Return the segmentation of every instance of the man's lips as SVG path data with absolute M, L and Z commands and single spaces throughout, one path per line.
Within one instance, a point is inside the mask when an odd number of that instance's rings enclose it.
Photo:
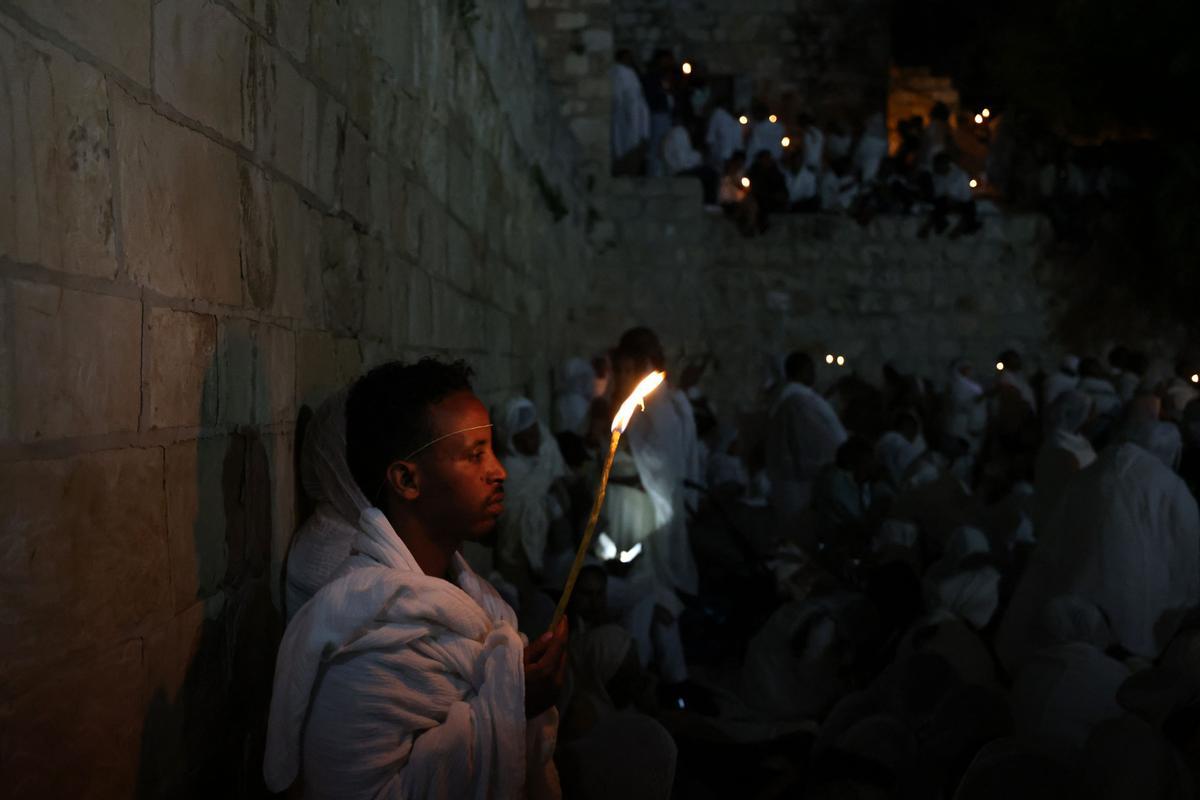
M 486 508 L 489 510 L 494 510 L 498 512 L 502 511 L 504 507 L 505 496 L 503 492 L 498 492 L 489 498 L 486 504 Z

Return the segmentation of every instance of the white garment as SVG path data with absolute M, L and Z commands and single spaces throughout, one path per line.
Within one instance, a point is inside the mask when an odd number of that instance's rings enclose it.
M 788 189 L 789 201 L 795 203 L 809 200 L 817 196 L 818 190 L 816 174 L 803 163 L 795 172 L 785 170 L 784 174 Z
M 1183 481 L 1153 455 L 1134 444 L 1122 443 L 1106 449 L 1092 466 L 1072 477 L 1039 537 L 1039 543 L 1017 587 L 997 639 L 997 651 L 1009 667 L 1019 664 L 1029 652 L 1031 625 L 1049 599 L 1072 593 L 1095 604 L 1108 617 L 1116 641 L 1133 653 L 1153 659 L 1170 638 L 1180 615 L 1195 604 L 1200 587 L 1200 515 L 1195 501 Z
M 924 438 L 920 436 L 914 441 L 910 441 L 897 431 L 889 431 L 881 435 L 875 446 L 876 460 L 884 470 L 893 487 L 898 488 L 903 485 L 904 478 L 909 468 L 926 449 Z
M 705 140 L 708 148 L 710 157 L 717 168 L 720 170 L 733 153 L 741 149 L 743 136 L 742 125 L 727 111 L 721 107 L 717 107 L 711 114 L 707 127 Z
M 688 131 L 681 125 L 674 125 L 663 140 L 663 160 L 666 165 L 668 173 L 673 175 L 700 166 L 702 162 L 702 156 L 692 145 Z
M 285 616 L 288 620 L 326 583 L 349 554 L 357 529 L 355 524 L 362 512 L 370 505 L 350 473 L 346 458 L 345 411 L 346 391 L 341 391 L 328 398 L 318 409 L 307 427 L 302 451 L 300 468 L 302 485 L 308 498 L 316 504 L 315 512 L 297 530 L 288 552 L 285 587 Z
M 887 129 L 882 114 L 877 112 L 870 117 L 858 142 L 854 152 L 854 165 L 862 181 L 867 184 L 875 179 L 888 151 Z
M 558 383 L 555 404 L 556 431 L 567 431 L 582 435 L 586 433 L 596 377 L 592 365 L 583 358 L 573 357 L 566 360 L 559 369 L 557 377 Z
M 353 554 L 340 571 L 290 622 L 279 648 L 267 735 L 264 776 L 271 791 L 283 791 L 295 781 L 303 767 L 306 798 L 503 798 L 560 796 L 552 757 L 558 714 L 554 708 L 527 724 L 524 713 L 523 642 L 511 607 L 456 554 L 452 567 L 455 583 L 425 575 L 381 511 L 372 507 L 362 514 Z
M 973 453 L 977 453 L 982 444 L 987 422 L 987 408 L 981 400 L 983 389 L 973 380 L 960 372 L 961 362 L 957 362 L 952 368 L 947 387 L 947 397 L 948 413 L 945 423 L 946 433 L 959 438 L 967 442 Z
M 820 187 L 821 207 L 823 211 L 839 212 L 848 210 L 853 204 L 858 195 L 859 187 L 858 183 L 854 176 L 849 174 L 839 177 L 833 171 L 828 171 L 821 178 Z
M 821 173 L 824 155 L 825 137 L 822 131 L 816 127 L 811 125 L 806 128 L 802 137 L 804 148 L 804 164 L 817 175 Z
M 998 608 L 1000 572 L 988 564 L 971 565 L 967 559 L 990 554 L 990 545 L 985 533 L 974 528 L 960 527 L 950 536 L 943 558 L 931 565 L 923 579 L 925 599 L 929 612 L 946 611 L 964 620 L 977 629 L 985 627 Z
M 791 520 L 809 504 L 814 483 L 823 468 L 834 461 L 838 447 L 849 437 L 830 402 L 811 388 L 800 383 L 790 382 L 784 385 L 769 414 L 769 433 L 766 442 L 766 465 L 771 487 L 771 501 L 783 521 Z
M 778 160 L 782 154 L 782 145 L 781 141 L 784 134 L 782 126 L 778 123 L 767 120 L 762 120 L 752 123 L 750 134 L 746 144 L 746 165 L 752 165 L 758 152 L 764 150 L 768 151 L 774 160 Z
M 610 73 L 612 84 L 612 153 L 615 158 L 620 158 L 626 155 L 649 137 L 650 131 L 650 114 L 644 95 L 641 80 L 633 69 L 623 64 L 617 63 L 612 66 Z
M 700 456 L 694 419 L 689 402 L 683 392 L 665 387 L 647 397 L 644 411 L 635 413 L 623 437 L 628 443 L 640 480 L 654 507 L 656 530 L 647 544 L 648 555 L 662 585 L 694 595 L 697 588 L 697 573 L 688 538 L 685 498 L 685 481 L 702 482 Z
M 836 650 L 838 635 L 837 624 L 829 609 L 821 602 L 807 600 L 785 603 L 773 613 L 749 642 L 741 672 L 741 695 L 746 704 L 772 720 L 817 719 L 827 711 L 846 688 L 840 676 L 840 665 Z
M 1067 391 L 1077 388 L 1080 380 L 1077 375 L 1071 374 L 1062 371 L 1058 371 L 1046 377 L 1043 386 L 1043 408 L 1049 408 L 1057 397 Z
M 969 183 L 969 175 L 956 164 L 951 163 L 946 174 L 933 173 L 932 179 L 934 196 L 938 198 L 945 198 L 952 202 L 959 203 L 969 202 L 973 197 Z
M 505 509 L 498 522 L 497 547 L 505 562 L 510 564 L 517 560 L 518 550 L 522 551 L 534 573 L 543 573 L 550 525 L 565 512 L 549 490 L 556 481 L 567 476 L 568 471 L 556 441 L 544 425 L 537 421 L 532 401 L 525 398 L 512 398 L 505 406 L 502 423 L 496 433 L 506 446 L 501 461 L 508 474 L 505 483 Z M 530 456 L 518 452 L 512 440 L 514 435 L 536 424 L 540 432 L 540 443 L 537 454 Z
M 1115 388 L 1111 382 L 1102 378 L 1086 376 L 1081 378 L 1078 386 L 1079 390 L 1087 394 L 1092 398 L 1096 414 L 1105 417 L 1116 417 L 1120 415 L 1123 404 Z

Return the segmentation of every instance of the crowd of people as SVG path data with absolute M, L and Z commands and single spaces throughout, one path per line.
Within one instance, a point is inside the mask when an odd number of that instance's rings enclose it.
M 953 238 L 980 228 L 974 190 L 978 183 L 957 162 L 948 106 L 938 103 L 933 107 L 927 124 L 918 116 L 900 125 L 900 146 L 890 154 L 887 125 L 881 112 L 872 115 L 856 129 L 838 118 L 821 125 L 807 112 L 784 120 L 761 99 L 753 101 L 747 112 L 735 111 L 728 88 L 710 85 L 700 76 L 677 64 L 669 51 L 659 50 L 643 71 L 639 71 L 630 50 L 620 50 L 612 69 L 613 106 L 611 139 L 614 174 L 695 176 L 701 183 L 706 207 L 724 210 L 747 236 L 765 231 L 774 213 L 847 213 L 864 224 L 879 213 L 917 214 L 925 218 L 919 234 L 946 233 Z
M 689 365 L 649 397 L 620 440 L 598 529 L 561 625 L 550 625 L 598 483 L 614 409 L 645 374 L 668 366 L 655 333 L 636 327 L 596 358 L 571 358 L 557 370 L 552 408 L 516 396 L 487 411 L 471 392 L 465 367 L 430 361 L 377 368 L 316 412 L 303 444 L 302 481 L 316 510 L 295 535 L 286 566 L 288 629 L 280 649 L 265 770 L 274 789 L 299 777 L 319 796 L 378 796 L 384 787 L 413 796 L 509 796 L 518 783 L 530 797 L 1102 797 L 1193 798 L 1200 782 L 1200 381 L 1193 364 L 1163 365 L 1124 347 L 1100 357 L 1066 357 L 1053 373 L 1028 376 L 1018 352 L 1001 352 L 983 375 L 957 360 L 940 383 L 885 367 L 878 386 L 854 374 L 823 386 L 814 358 L 800 351 L 772 361 L 756 410 L 733 417 L 707 400 L 708 362 Z M 438 527 L 470 531 L 447 545 L 434 534 Z

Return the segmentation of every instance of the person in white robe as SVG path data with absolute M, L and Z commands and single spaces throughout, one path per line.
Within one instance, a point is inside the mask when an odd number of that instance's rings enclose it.
M 1087 424 L 1092 412 L 1092 402 L 1089 396 L 1077 390 L 1068 390 L 1057 396 L 1048 408 L 1046 416 L 1047 434 L 1037 455 L 1034 467 L 1034 526 L 1036 530 L 1044 526 L 1051 510 L 1061 497 L 1066 485 L 1074 474 L 1091 465 L 1096 459 L 1096 454 L 1090 442 L 1078 432 Z
M 868 118 L 862 134 L 855 148 L 853 158 L 854 167 L 863 183 L 868 184 L 874 181 L 888 152 L 887 126 L 882 113 L 876 111 Z
M 825 136 L 822 130 L 816 125 L 815 121 L 810 115 L 802 114 L 797 118 L 797 125 L 801 132 L 800 139 L 803 145 L 805 164 L 814 174 L 819 175 L 822 171 L 825 159 Z
M 1095 358 L 1087 357 L 1082 360 L 1080 366 L 1080 378 L 1078 389 L 1091 397 L 1096 416 L 1114 420 L 1120 416 L 1123 405 L 1121 398 L 1103 365 Z
M 610 71 L 612 94 L 611 146 L 614 160 L 624 159 L 648 140 L 650 133 L 650 115 L 644 94 L 641 79 L 632 65 L 632 53 L 623 50 L 623 58 L 619 56 Z
M 711 165 L 720 173 L 724 172 L 725 164 L 734 153 L 742 149 L 743 137 L 743 128 L 729 111 L 725 102 L 718 102 L 713 109 L 706 128 L 705 140 Z
M 1061 594 L 1074 594 L 1095 604 L 1109 620 L 1115 641 L 1132 654 L 1153 659 L 1171 637 L 1181 615 L 1195 604 L 1200 587 L 1200 512 L 1184 482 L 1143 445 L 1123 441 L 1107 448 L 1092 466 L 1072 476 L 1039 534 L 1037 547 L 1017 586 L 997 637 L 997 652 L 1010 669 L 1020 664 L 1030 652 L 1031 626 L 1048 601 Z
M 979 453 L 986 433 L 987 417 L 988 412 L 983 388 L 972 376 L 972 366 L 966 359 L 957 359 L 952 363 L 945 392 L 946 414 L 944 421 L 944 434 L 959 439 L 966 443 L 970 452 L 975 455 Z
M 1044 379 L 1042 395 L 1042 408 L 1046 409 L 1050 408 L 1054 401 L 1060 394 L 1077 388 L 1079 384 L 1079 358 L 1073 355 L 1066 355 L 1060 364 L 1059 369 Z
M 1001 574 L 991 561 L 991 548 L 987 536 L 977 528 L 962 526 L 951 535 L 942 558 L 930 566 L 922 580 L 926 604 L 930 611 L 946 611 L 964 620 L 977 630 L 986 627 L 999 606 L 999 588 Z
M 780 525 L 788 529 L 793 528 L 810 501 L 814 483 L 824 467 L 834 462 L 838 448 L 847 440 L 848 434 L 832 405 L 814 389 L 815 369 L 812 359 L 806 353 L 796 352 L 788 356 L 785 368 L 787 380 L 774 399 L 768 415 L 769 434 L 766 441 L 766 466 L 771 489 L 770 499 Z
M 882 434 L 875 445 L 875 456 L 893 493 L 905 488 L 905 479 L 910 468 L 927 449 L 927 445 L 920 428 L 920 423 L 916 416 L 910 412 L 905 412 L 898 417 L 893 429 Z
M 566 360 L 558 370 L 558 389 L 555 399 L 556 432 L 570 432 L 583 437 L 587 432 L 591 404 L 595 395 L 596 374 L 591 364 L 585 358 L 573 357 Z
M 806 164 L 802 150 L 797 147 L 788 151 L 781 166 L 787 186 L 789 204 L 794 211 L 815 211 L 819 209 L 820 201 L 818 182 L 816 173 Z
M 842 157 L 832 164 L 830 169 L 826 170 L 820 180 L 820 205 L 822 211 L 838 213 L 847 211 L 852 207 L 859 194 L 860 187 L 857 179 L 854 174 L 850 171 L 848 161 Z
M 783 126 L 777 122 L 772 122 L 766 104 L 761 101 L 755 101 L 752 105 L 752 118 L 750 131 L 745 148 L 747 164 L 753 164 L 759 152 L 764 150 L 770 153 L 772 159 L 778 161 L 783 152 L 782 141 L 784 134 Z
M 566 575 L 574 555 L 569 536 L 552 536 L 552 530 L 563 530 L 570 501 L 561 483 L 569 474 L 555 439 L 538 419 L 534 404 L 525 397 L 515 397 L 506 402 L 500 413 L 492 416 L 497 420 L 496 437 L 502 444 L 501 462 L 508 474 L 505 482 L 506 508 L 497 525 L 496 561 L 501 574 L 522 592 L 522 615 L 529 594 L 550 575 Z
M 356 534 L 359 515 L 370 505 L 352 478 L 346 461 L 345 416 L 345 390 L 333 394 L 319 407 L 307 427 L 301 455 L 301 482 L 308 499 L 315 504 L 314 512 L 298 529 L 291 543 L 286 562 L 285 601 L 285 618 L 289 619 L 326 583 L 349 554 Z
M 292 618 L 279 645 L 265 750 L 264 775 L 268 789 L 281 793 L 302 777 L 305 798 L 560 798 L 553 756 L 557 726 L 556 700 L 566 666 L 566 622 L 528 647 L 517 632 L 513 610 L 457 553 L 464 539 L 487 536 L 503 509 L 504 469 L 493 454 L 487 411 L 471 391 L 466 366 L 426 359 L 414 365 L 383 364 L 358 380 L 347 398 L 347 461 L 359 489 L 378 505 L 362 512 L 351 554 L 332 579 Z
M 1010 698 L 1016 733 L 1038 749 L 1069 764 L 1077 760 L 1093 729 L 1103 721 L 1118 718 L 1124 713 L 1117 700 L 1118 690 L 1130 675 L 1129 667 L 1105 653 L 1113 638 L 1103 615 L 1095 605 L 1079 597 L 1067 595 L 1052 599 L 1045 607 L 1037 623 L 1037 649 L 1016 674 Z

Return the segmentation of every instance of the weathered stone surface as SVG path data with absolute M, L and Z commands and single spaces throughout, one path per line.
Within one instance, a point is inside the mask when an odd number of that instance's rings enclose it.
M 314 409 L 332 392 L 349 385 L 361 372 L 362 360 L 356 339 L 338 339 L 324 331 L 299 331 L 296 336 L 296 406 Z
M 342 184 L 341 188 L 342 206 L 348 213 L 365 226 L 371 225 L 371 176 L 368 168 L 370 152 L 366 138 L 356 125 L 347 124 L 345 131 L 345 146 L 341 172 Z M 386 176 L 381 174 L 379 180 L 384 180 Z
M 242 299 L 239 252 L 240 232 L 237 160 L 232 153 L 201 135 L 171 123 L 119 90 L 112 95 L 119 164 L 122 228 L 127 271 L 133 279 L 162 294 L 175 297 L 199 298 L 238 305 Z
M 218 333 L 218 343 L 219 423 L 224 426 L 251 424 L 254 420 L 254 407 L 256 372 L 256 348 L 254 332 L 254 323 L 247 319 L 229 318 L 220 321 Z
M 323 287 L 327 326 L 337 333 L 356 334 L 362 329 L 365 298 L 364 291 L 364 274 L 358 237 L 349 223 L 342 218 L 326 217 L 322 220 L 321 233 L 321 279 Z
M 280 0 L 277 4 L 276 35 L 280 44 L 291 56 L 299 61 L 305 61 L 308 54 L 310 14 L 311 0 Z
M 148 86 L 150 82 L 151 32 L 150 24 L 151 0 L 59 0 L 53 3 L 42 0 L 14 0 L 12 4 L 40 23 L 54 30 L 116 68 L 140 84 Z
M 252 126 L 243 125 L 243 98 L 255 97 L 257 73 L 249 68 L 252 33 L 224 7 L 204 0 L 161 0 L 154 6 L 154 91 L 184 114 L 214 129 L 227 139 L 249 145 Z
M 138 425 L 141 324 L 141 305 L 134 300 L 61 289 L 57 287 L 13 281 L 7 290 L 13 340 L 13 365 L 12 434 L 17 438 L 28 441 L 136 430 Z
M 169 617 L 169 577 L 165 528 L 162 450 L 129 448 L 54 460 L 0 464 L 0 507 L 4 507 L 6 522 L 0 531 L 0 604 L 6 611 L 0 623 L 0 681 L 9 687 L 22 687 L 37 670 L 62 661 L 73 652 L 98 645 L 108 646 L 144 626 Z
M 105 278 L 114 278 L 117 269 L 114 248 L 107 81 L 99 72 L 56 49 L 27 42 L 0 28 L 0 76 L 6 88 L 0 99 L 0 177 L 0 237 L 0 255 L 20 262 L 37 263 L 55 270 Z
M 216 353 L 217 323 L 215 317 L 163 308 L 151 308 L 146 310 L 144 335 L 145 369 L 142 378 L 143 405 L 142 426 L 147 429 L 209 425 L 217 422 L 218 374 Z
M 254 307 L 265 310 L 271 309 L 274 303 L 277 284 L 278 258 L 278 237 L 275 228 L 275 217 L 272 199 L 273 183 L 263 171 L 244 161 L 239 161 L 238 168 L 241 230 L 240 245 L 241 271 L 246 289 L 247 301 Z M 290 232 L 284 231 L 285 238 Z
M 219 589 L 227 568 L 228 552 L 226 525 L 226 508 L 233 502 L 240 487 L 227 485 L 223 475 L 230 470 L 225 462 L 234 451 L 227 436 L 179 442 L 166 448 L 165 475 L 171 586 L 174 613 L 183 612 L 200 600 L 213 596 Z
M 5 775 L 5 797 L 19 799 L 68 797 L 85 798 L 132 797 L 137 793 L 143 724 L 143 699 L 142 642 L 136 639 L 108 645 L 105 651 L 69 662 L 20 695 L 0 706 L 0 772 Z
M 264 99 L 268 109 L 265 131 L 257 146 L 275 166 L 285 174 L 315 192 L 318 163 L 318 147 L 320 128 L 318 124 L 320 104 L 317 88 L 306 79 L 284 58 L 275 58 L 274 63 L 274 80 L 271 84 L 273 91 Z
M 258 351 L 255 410 L 257 420 L 264 423 L 278 422 L 283 423 L 294 421 L 295 371 L 295 339 L 292 331 L 276 325 L 261 324 L 256 331 Z
M 318 324 L 323 324 L 323 301 L 320 278 L 320 214 L 305 204 L 291 186 L 277 182 L 272 185 L 271 200 L 277 251 L 273 314 Z

